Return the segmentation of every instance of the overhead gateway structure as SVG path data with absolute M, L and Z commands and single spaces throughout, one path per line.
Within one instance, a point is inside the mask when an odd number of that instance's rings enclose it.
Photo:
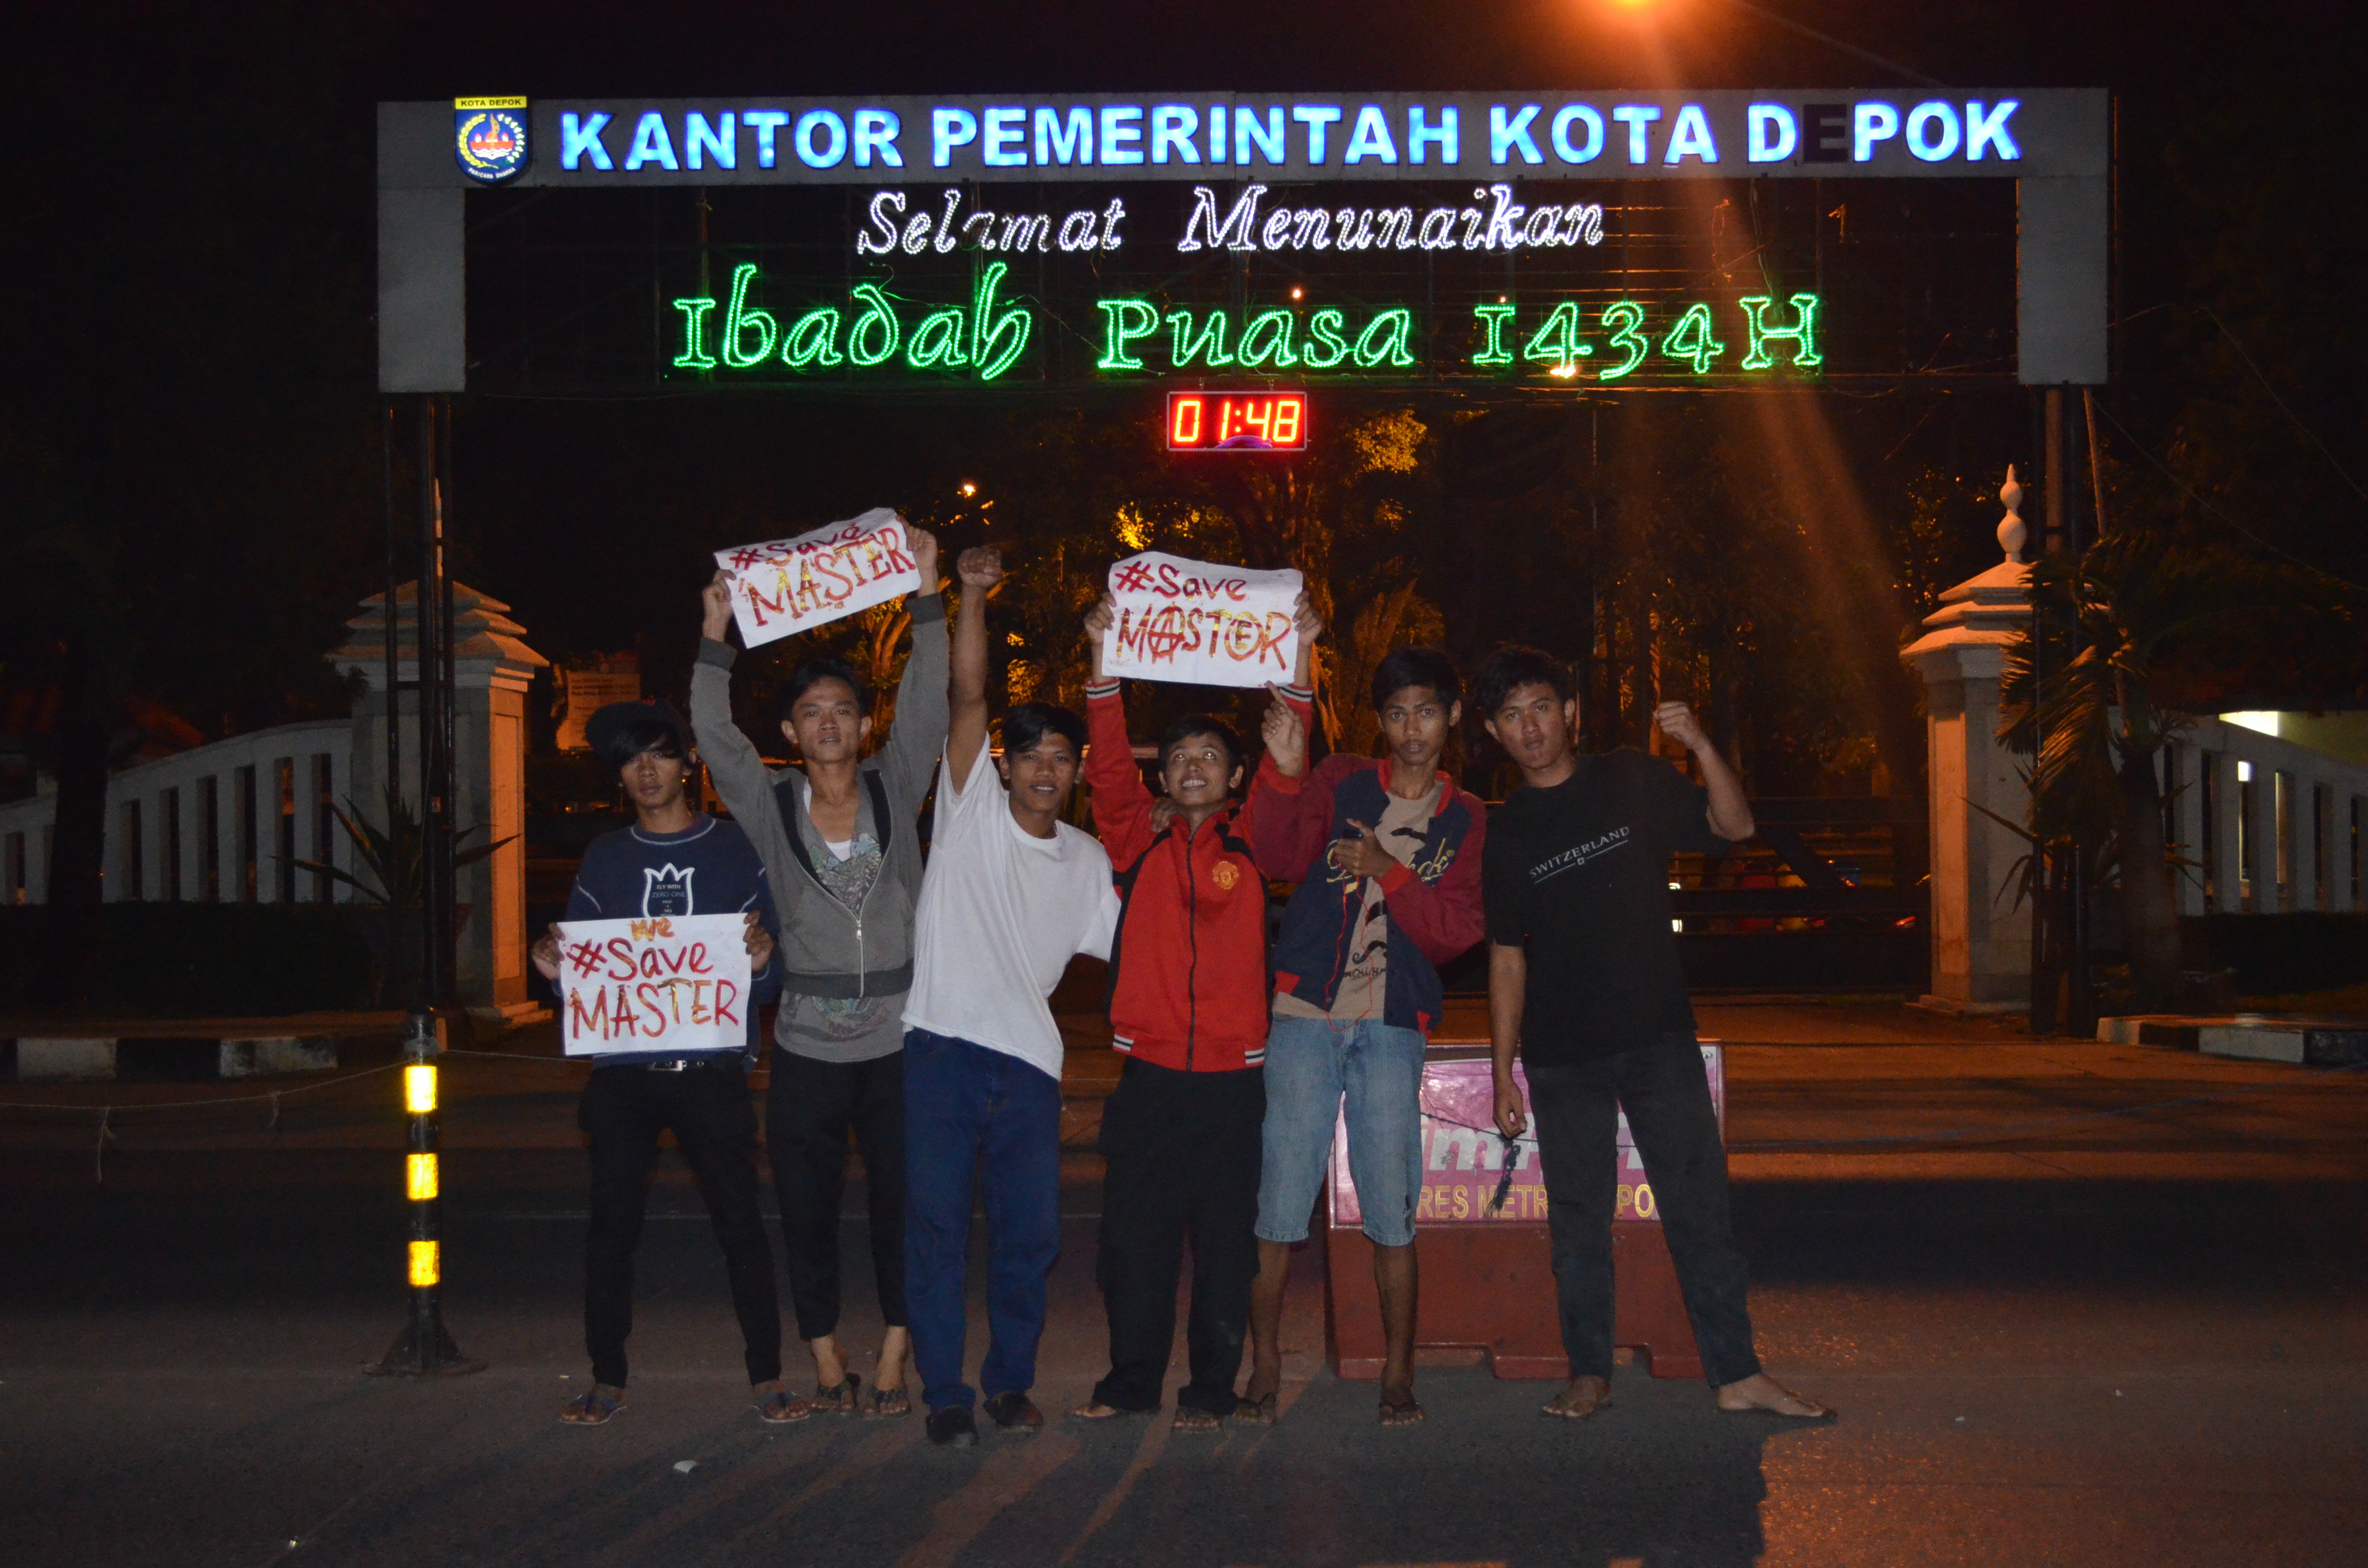
M 639 99 L 388 103 L 380 105 L 380 387 L 389 393 L 482 390 L 588 393 L 759 387 L 898 395 L 1113 390 L 1238 389 L 1246 401 L 1169 406 L 1171 448 L 1212 450 L 1306 411 L 1274 393 L 1365 384 L 1548 397 L 1588 389 L 1712 389 L 1950 376 L 2051 387 L 2107 379 L 2112 104 L 2103 89 L 1999 89 L 1908 94 L 1840 90 Z

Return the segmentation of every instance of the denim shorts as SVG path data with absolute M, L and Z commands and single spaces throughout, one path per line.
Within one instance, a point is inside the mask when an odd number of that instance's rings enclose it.
M 1368 1019 L 1352 1023 L 1278 1016 L 1271 1023 L 1265 1061 L 1267 1105 L 1262 1135 L 1262 1168 L 1257 1234 L 1268 1242 L 1294 1243 L 1307 1239 L 1310 1214 L 1323 1186 L 1335 1128 L 1345 1100 L 1349 1162 L 1361 1208 L 1363 1233 L 1378 1245 L 1399 1246 L 1413 1243 L 1415 1202 L 1421 1184 L 1420 1088 L 1427 1041 L 1419 1031 Z

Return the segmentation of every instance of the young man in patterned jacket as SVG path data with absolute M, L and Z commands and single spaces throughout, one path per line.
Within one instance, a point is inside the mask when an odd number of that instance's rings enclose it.
M 1412 1221 L 1421 1180 L 1420 1088 L 1427 1039 L 1440 1018 L 1443 993 L 1436 967 L 1477 944 L 1485 930 L 1480 884 L 1486 810 L 1435 767 L 1461 714 L 1461 677 L 1443 653 L 1423 647 L 1393 652 L 1376 669 L 1371 693 L 1387 750 L 1381 758 L 1332 755 L 1310 770 L 1306 738 L 1314 692 L 1306 687 L 1280 690 L 1263 726 L 1268 751 L 1252 789 L 1250 807 L 1259 865 L 1300 883 L 1285 911 L 1276 953 L 1258 1226 L 1261 1264 L 1251 1309 L 1256 1349 L 1245 1417 L 1272 1420 L 1281 1374 L 1278 1334 L 1292 1244 L 1305 1240 L 1337 1122 L 1345 1109 L 1349 1161 L 1374 1258 L 1386 1346 L 1379 1407 L 1383 1426 L 1409 1426 L 1424 1418 L 1411 1386 L 1417 1284 Z

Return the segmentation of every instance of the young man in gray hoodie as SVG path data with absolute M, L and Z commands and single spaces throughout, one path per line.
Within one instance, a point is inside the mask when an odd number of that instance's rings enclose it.
M 723 573 L 705 589 L 703 636 L 690 686 L 692 727 L 718 792 L 765 862 L 780 917 L 782 982 L 767 1108 L 767 1145 L 778 1193 L 793 1306 L 816 1369 L 815 1411 L 900 1415 L 909 1412 L 904 1237 L 905 1164 L 902 1014 L 913 979 L 914 917 L 923 868 L 916 824 L 949 730 L 948 638 L 933 535 L 909 530 L 922 586 L 907 598 L 913 641 L 887 741 L 867 759 L 872 692 L 847 662 L 825 655 L 804 661 L 785 686 L 780 725 L 804 767 L 769 770 L 731 716 L 732 611 Z M 886 1331 L 868 1403 L 836 1338 L 840 1308 L 838 1229 L 850 1129 L 866 1171 L 874 1271 Z M 865 524 L 888 521 L 885 511 L 864 515 Z

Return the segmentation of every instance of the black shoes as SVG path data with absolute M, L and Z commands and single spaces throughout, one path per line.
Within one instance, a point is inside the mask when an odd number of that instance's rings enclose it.
M 986 1415 L 1003 1431 L 1020 1436 L 1032 1436 L 1042 1426 L 1043 1415 L 1023 1392 L 1012 1391 L 985 1400 L 983 1407 Z M 950 1406 L 932 1411 L 927 1420 L 927 1436 L 933 1445 L 943 1447 L 973 1447 L 978 1443 L 978 1427 L 969 1406 Z
M 983 1409 L 1001 1430 L 1021 1436 L 1032 1436 L 1042 1426 L 1043 1419 L 1041 1412 L 1021 1391 L 1010 1391 L 985 1400 Z
M 955 1405 L 929 1412 L 926 1425 L 927 1436 L 931 1444 L 941 1447 L 974 1447 L 978 1441 L 978 1431 L 970 1407 Z

